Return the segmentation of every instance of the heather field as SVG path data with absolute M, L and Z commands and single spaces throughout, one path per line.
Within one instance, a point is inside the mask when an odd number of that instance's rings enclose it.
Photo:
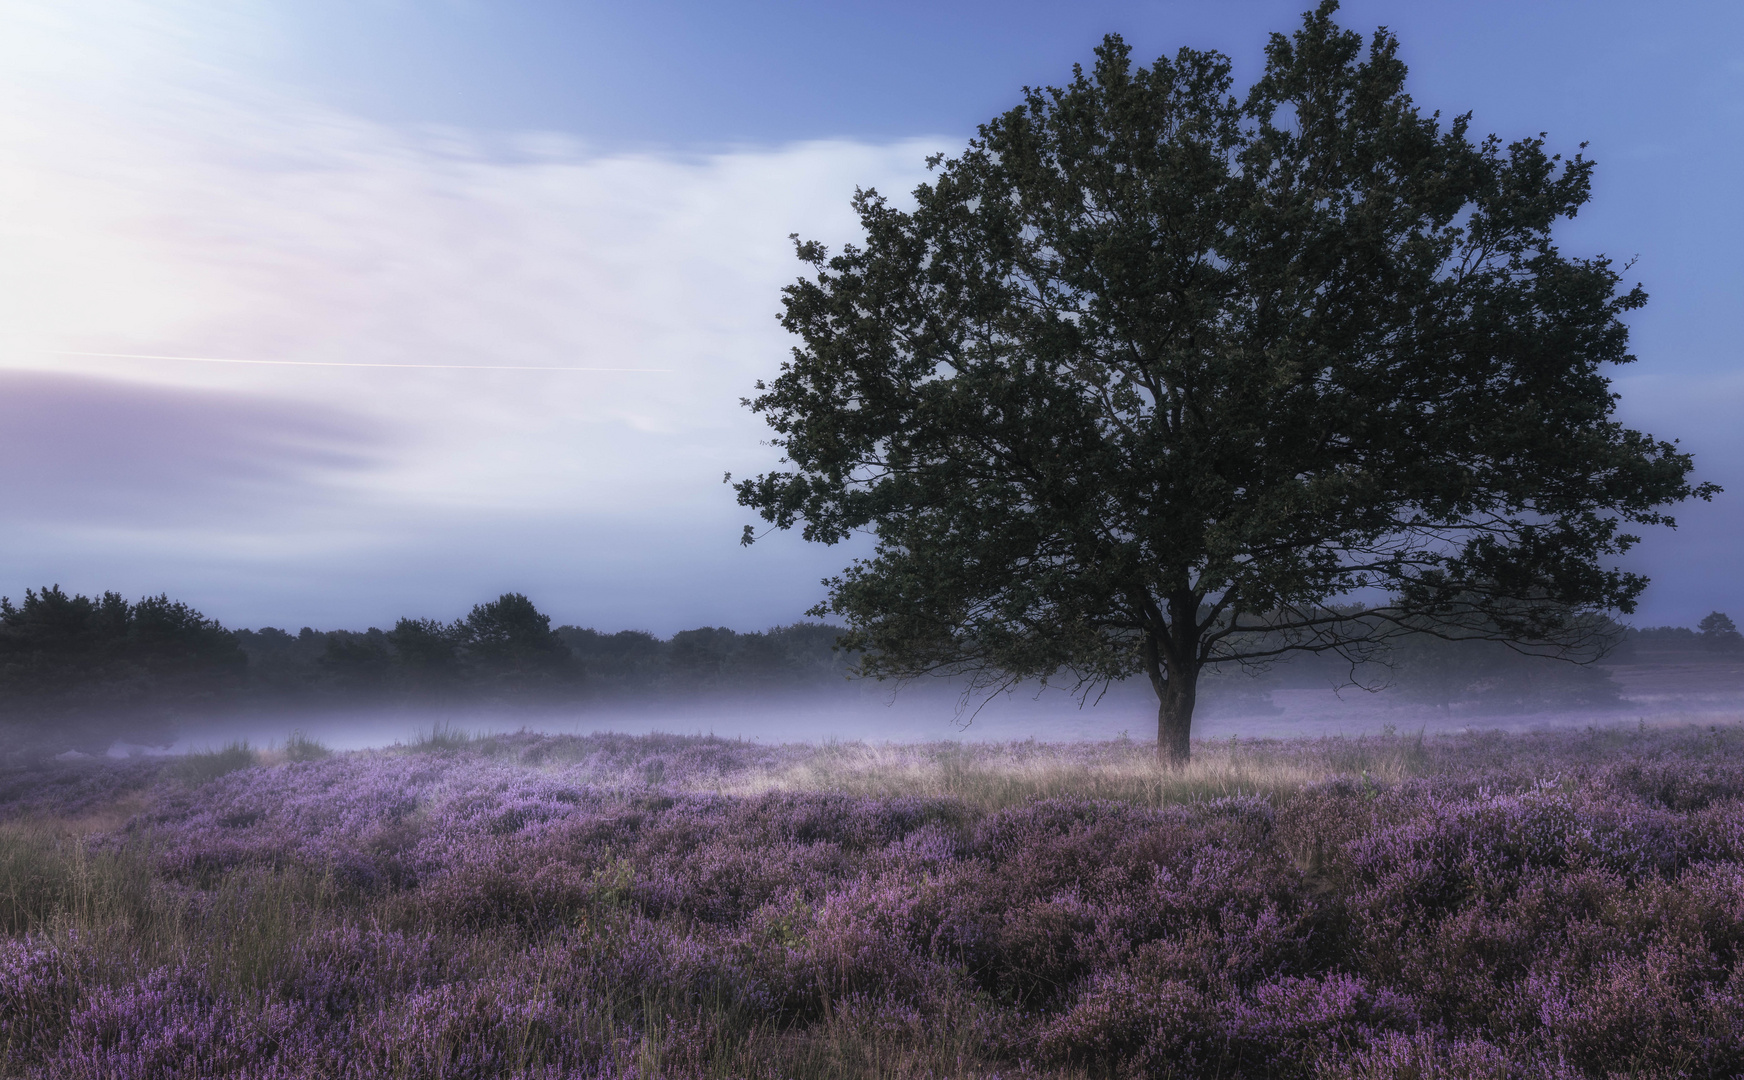
M 1191 769 L 1165 772 L 1141 743 L 768 746 L 700 737 L 429 734 L 412 745 L 335 755 L 308 741 L 171 758 L 14 764 L 0 774 L 0 1075 L 56 1077 L 1732 1077 L 1744 1072 L 1744 734 L 1730 726 L 1201 743 Z

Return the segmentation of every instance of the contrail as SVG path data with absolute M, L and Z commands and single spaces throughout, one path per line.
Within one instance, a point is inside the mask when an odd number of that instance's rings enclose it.
M 54 351 L 52 355 L 106 358 L 141 359 L 231 364 L 281 366 L 308 366 L 354 368 L 395 368 L 437 370 L 529 371 L 633 373 L 671 373 L 674 369 L 606 367 L 479 365 L 378 363 L 324 361 L 302 361 L 247 359 L 67 351 Z

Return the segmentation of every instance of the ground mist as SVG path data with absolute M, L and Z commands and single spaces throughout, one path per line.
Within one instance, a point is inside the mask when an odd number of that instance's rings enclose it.
M 1019 1077 L 1733 1076 L 1744 1068 L 1744 730 L 1721 727 L 1199 743 L 1191 768 L 1162 770 L 1142 742 L 779 746 L 699 737 L 491 735 L 436 728 L 408 746 L 335 755 L 308 739 L 163 759 L 58 762 L 0 768 L 0 1075 L 72 1077 Z

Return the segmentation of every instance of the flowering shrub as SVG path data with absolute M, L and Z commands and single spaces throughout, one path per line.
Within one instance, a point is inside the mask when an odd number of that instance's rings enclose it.
M 68 1015 L 78 998 L 78 984 L 62 950 L 37 938 L 0 942 L 0 1045 L 11 1059 L 29 1059 L 53 1049 L 66 1027 Z
M 921 1075 L 1232 1077 L 1736 1076 L 1744 1072 L 1744 744 L 1735 731 L 1647 731 L 1251 744 L 1205 751 L 1215 776 L 1247 776 L 1246 790 L 1183 790 L 1184 779 L 1143 774 L 1141 747 L 774 748 L 708 739 L 515 736 L 297 760 L 206 776 L 144 761 L 9 768 L 0 809 L 0 1074 L 42 1077 L 532 1077 Z M 1050 795 L 1061 769 L 1124 788 L 1127 799 Z M 950 780 L 927 789 L 929 760 Z M 977 768 L 998 782 L 964 787 Z

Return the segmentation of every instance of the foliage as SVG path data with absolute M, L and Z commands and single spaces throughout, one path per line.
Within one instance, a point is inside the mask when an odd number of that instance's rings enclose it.
M 53 736 L 69 744 L 107 746 L 115 735 L 106 722 L 114 716 L 125 717 L 138 741 L 149 741 L 165 719 L 214 704 L 239 685 L 247 662 L 231 633 L 184 603 L 159 595 L 131 603 L 113 591 L 96 598 L 66 593 L 58 585 L 27 590 L 22 605 L 0 596 L 0 720 L 31 729 L 35 737 Z
M 272 627 L 237 634 L 251 660 L 250 681 L 267 697 L 361 700 L 407 699 L 429 704 L 466 700 L 503 704 L 572 702 L 628 694 L 640 695 L 725 690 L 762 691 L 832 682 L 842 678 L 850 659 L 834 650 L 839 628 L 804 623 L 749 634 L 713 626 L 681 631 L 664 640 L 642 631 L 608 633 L 572 626 L 550 627 L 550 620 L 522 594 L 507 594 L 450 623 L 424 618 L 401 618 L 390 632 L 304 631 L 294 636 Z
M 302 629 L 294 634 L 275 627 L 230 631 L 188 605 L 159 595 L 131 604 L 113 591 L 91 599 L 53 587 L 27 590 L 22 605 L 0 597 L 0 751 L 46 755 L 69 749 L 101 754 L 118 738 L 138 744 L 172 742 L 179 723 L 214 707 L 250 710 L 376 707 L 412 703 L 424 708 L 477 705 L 546 707 L 618 696 L 766 690 L 840 682 L 850 660 L 834 649 L 839 629 L 804 623 L 751 634 L 711 626 L 680 632 L 667 641 L 636 630 L 611 634 L 570 626 L 556 627 L 524 594 L 510 593 L 474 607 L 460 619 L 400 618 L 391 631 Z M 314 752 L 312 745 L 287 747 L 286 753 Z
M 1544 707 L 1595 709 L 1621 703 L 1621 688 L 1605 665 L 1573 663 L 1522 653 L 1501 642 L 1486 640 L 1444 640 L 1428 635 L 1404 635 L 1391 641 L 1386 655 L 1392 680 L 1404 697 L 1449 710 L 1461 704 L 1479 704 L 1492 711 L 1522 712 Z
M 493 605 L 478 605 L 474 616 L 449 623 L 431 619 L 401 618 L 391 632 L 318 631 L 305 627 L 297 636 L 272 627 L 236 633 L 249 659 L 249 682 L 260 700 L 347 701 L 397 699 L 432 705 L 455 700 L 546 703 L 594 700 L 604 697 L 730 690 L 755 691 L 836 683 L 843 678 L 851 658 L 833 649 L 840 628 L 805 623 L 747 634 L 713 626 L 681 631 L 666 640 L 642 631 L 603 632 L 574 626 L 549 627 L 548 620 L 535 612 L 520 637 L 493 627 L 491 615 L 476 615 Z
M 191 787 L 163 760 L 0 767 L 0 1073 L 25 1077 L 582 1076 L 811 1078 L 849 1075 L 1027 1077 L 1733 1076 L 1744 1069 L 1744 732 L 1694 728 L 1206 745 L 1187 769 L 1165 768 L 1136 744 L 781 747 L 677 736 L 491 736 L 433 755 L 395 749 L 244 768 Z M 93 816 L 104 797 L 133 809 Z
M 460 634 L 455 627 L 429 619 L 400 618 L 387 638 L 401 664 L 418 681 L 440 686 L 460 679 Z
M 1424 115 L 1408 97 L 1396 39 L 1379 30 L 1369 43 L 1335 25 L 1327 0 L 1293 36 L 1273 35 L 1262 76 L 1238 102 L 1224 56 L 1188 49 L 1140 68 L 1112 35 L 1065 88 L 1031 90 L 916 191 L 910 212 L 867 190 L 853 198 L 866 239 L 832 257 L 817 242 L 795 242 L 811 275 L 786 289 L 784 323 L 801 344 L 750 406 L 772 425 L 789 468 L 739 483 L 739 499 L 775 525 L 830 544 L 870 528 L 878 548 L 833 580 L 825 611 L 844 617 L 866 673 L 902 677 L 955 669 L 999 679 L 1075 677 L 1084 688 L 1143 673 L 1159 695 L 1159 753 L 1185 758 L 1198 676 L 1206 665 L 1357 647 L 1397 629 L 1563 645 L 1590 609 L 1630 609 L 1646 580 L 1614 566 L 1638 525 L 1672 524 L 1663 507 L 1716 489 L 1689 483 L 1690 456 L 1616 422 L 1606 366 L 1631 361 L 1623 315 L 1646 302 L 1607 259 L 1564 256 L 1552 232 L 1589 200 L 1592 161 L 1549 154 L 1542 139 L 1472 141 L 1467 119 Z M 1386 603 L 1333 604 L 1386 593 Z
M 1704 617 L 1695 629 L 1673 626 L 1631 628 L 1624 633 L 1620 647 L 1613 658 L 1620 663 L 1647 664 L 1685 664 L 1736 659 L 1744 650 L 1744 637 L 1738 634 L 1730 618 L 1723 613 L 1715 611 Z
M 373 627 L 364 632 L 334 631 L 325 635 L 325 645 L 317 663 L 327 674 L 333 685 L 350 696 L 366 697 L 383 690 L 394 673 L 394 656 L 386 634 Z
M 464 644 L 484 655 L 495 657 L 528 657 L 559 652 L 564 646 L 551 630 L 549 617 L 539 612 L 527 597 L 518 593 L 509 593 L 492 602 L 475 605 L 461 626 Z
M 1714 611 L 1707 615 L 1698 623 L 1697 630 L 1707 647 L 1718 650 L 1733 651 L 1744 648 L 1744 635 L 1740 634 L 1732 620 L 1724 613 Z

